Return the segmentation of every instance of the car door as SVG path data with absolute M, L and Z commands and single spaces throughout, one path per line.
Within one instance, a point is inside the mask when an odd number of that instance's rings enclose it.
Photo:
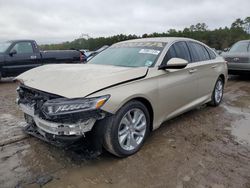
M 5 73 L 9 76 L 16 76 L 26 71 L 39 65 L 40 54 L 36 53 L 34 53 L 34 49 L 32 43 L 30 42 L 18 42 L 8 51 L 10 52 L 6 55 L 5 62 L 5 63 L 3 67 Z
M 162 75 L 159 80 L 159 97 L 161 109 L 164 118 L 163 121 L 171 118 L 178 115 L 183 112 L 193 107 L 194 106 L 194 102 L 197 97 L 197 76 L 195 68 L 189 63 L 186 68 L 180 69 L 175 69 L 161 70 L 166 72 Z M 181 58 L 191 62 L 191 57 L 187 45 L 185 41 L 178 41 L 172 45 L 167 52 L 163 60 L 162 64 L 166 63 L 172 58 Z
M 200 101 L 203 102 L 209 99 L 210 99 L 215 83 L 218 77 L 216 70 L 218 66 L 218 65 L 215 59 L 216 55 L 208 48 L 203 45 L 196 42 L 190 41 L 187 43 L 190 51 L 192 62 L 192 64 L 196 67 L 197 71 L 198 85 L 198 98 L 200 98 Z

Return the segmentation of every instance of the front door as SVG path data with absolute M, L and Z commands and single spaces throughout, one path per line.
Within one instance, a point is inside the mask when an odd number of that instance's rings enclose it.
M 192 64 L 188 64 L 186 68 L 180 69 L 159 70 L 163 73 L 159 78 L 159 103 L 161 108 L 163 120 L 162 121 L 169 119 L 189 109 L 194 106 L 194 102 L 197 97 L 197 89 L 198 85 L 197 76 L 197 69 Z M 184 59 L 191 63 L 191 58 L 186 42 L 182 41 L 173 44 L 169 49 L 162 63 L 167 63 L 170 59 L 175 57 Z

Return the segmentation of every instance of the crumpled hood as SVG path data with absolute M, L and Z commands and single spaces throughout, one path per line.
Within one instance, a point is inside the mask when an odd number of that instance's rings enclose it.
M 49 93 L 59 95 L 68 98 L 77 98 L 84 97 L 92 93 L 105 88 L 121 83 L 131 80 L 137 79 L 143 77 L 147 74 L 147 67 L 134 68 L 113 66 L 106 65 L 84 64 L 59 64 L 55 65 L 48 65 L 39 67 L 26 72 L 20 75 L 15 79 L 20 80 L 27 86 L 41 91 Z

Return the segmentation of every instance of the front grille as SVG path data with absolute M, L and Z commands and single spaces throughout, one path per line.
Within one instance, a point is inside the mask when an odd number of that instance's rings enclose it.
M 31 107 L 34 108 L 35 112 L 35 114 L 39 114 L 40 112 L 40 110 L 44 102 L 45 102 L 52 99 L 58 98 L 61 96 L 54 95 L 44 92 L 27 87 L 22 85 L 17 90 L 18 96 L 19 98 L 18 103 L 20 103 Z
M 249 63 L 249 58 L 247 57 L 226 57 L 225 60 L 230 63 L 230 62 L 233 63 Z
M 104 114 L 108 114 L 101 110 L 97 110 L 82 112 L 69 114 L 61 115 L 57 115 L 51 116 L 47 115 L 42 111 L 42 107 L 45 102 L 49 100 L 60 98 L 62 98 L 63 97 L 59 96 L 40 91 L 32 88 L 29 88 L 25 86 L 20 86 L 17 90 L 19 97 L 18 103 L 21 104 L 28 106 L 33 109 L 34 109 L 34 114 L 41 118 L 41 119 L 57 123 L 76 123 L 83 122 L 91 118 L 98 119 L 102 119 L 104 115 Z

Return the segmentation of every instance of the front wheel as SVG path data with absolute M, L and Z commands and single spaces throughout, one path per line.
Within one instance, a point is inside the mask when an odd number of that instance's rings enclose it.
M 212 96 L 211 101 L 209 104 L 213 106 L 218 106 L 221 102 L 223 97 L 224 87 L 224 82 L 220 76 L 216 82 Z
M 147 109 L 144 104 L 138 101 L 131 101 L 123 106 L 116 114 L 115 116 L 106 121 L 106 128 L 104 136 L 104 146 L 106 150 L 119 157 L 126 157 L 135 153 L 141 148 L 145 140 L 149 133 L 150 122 L 150 118 L 149 113 Z

